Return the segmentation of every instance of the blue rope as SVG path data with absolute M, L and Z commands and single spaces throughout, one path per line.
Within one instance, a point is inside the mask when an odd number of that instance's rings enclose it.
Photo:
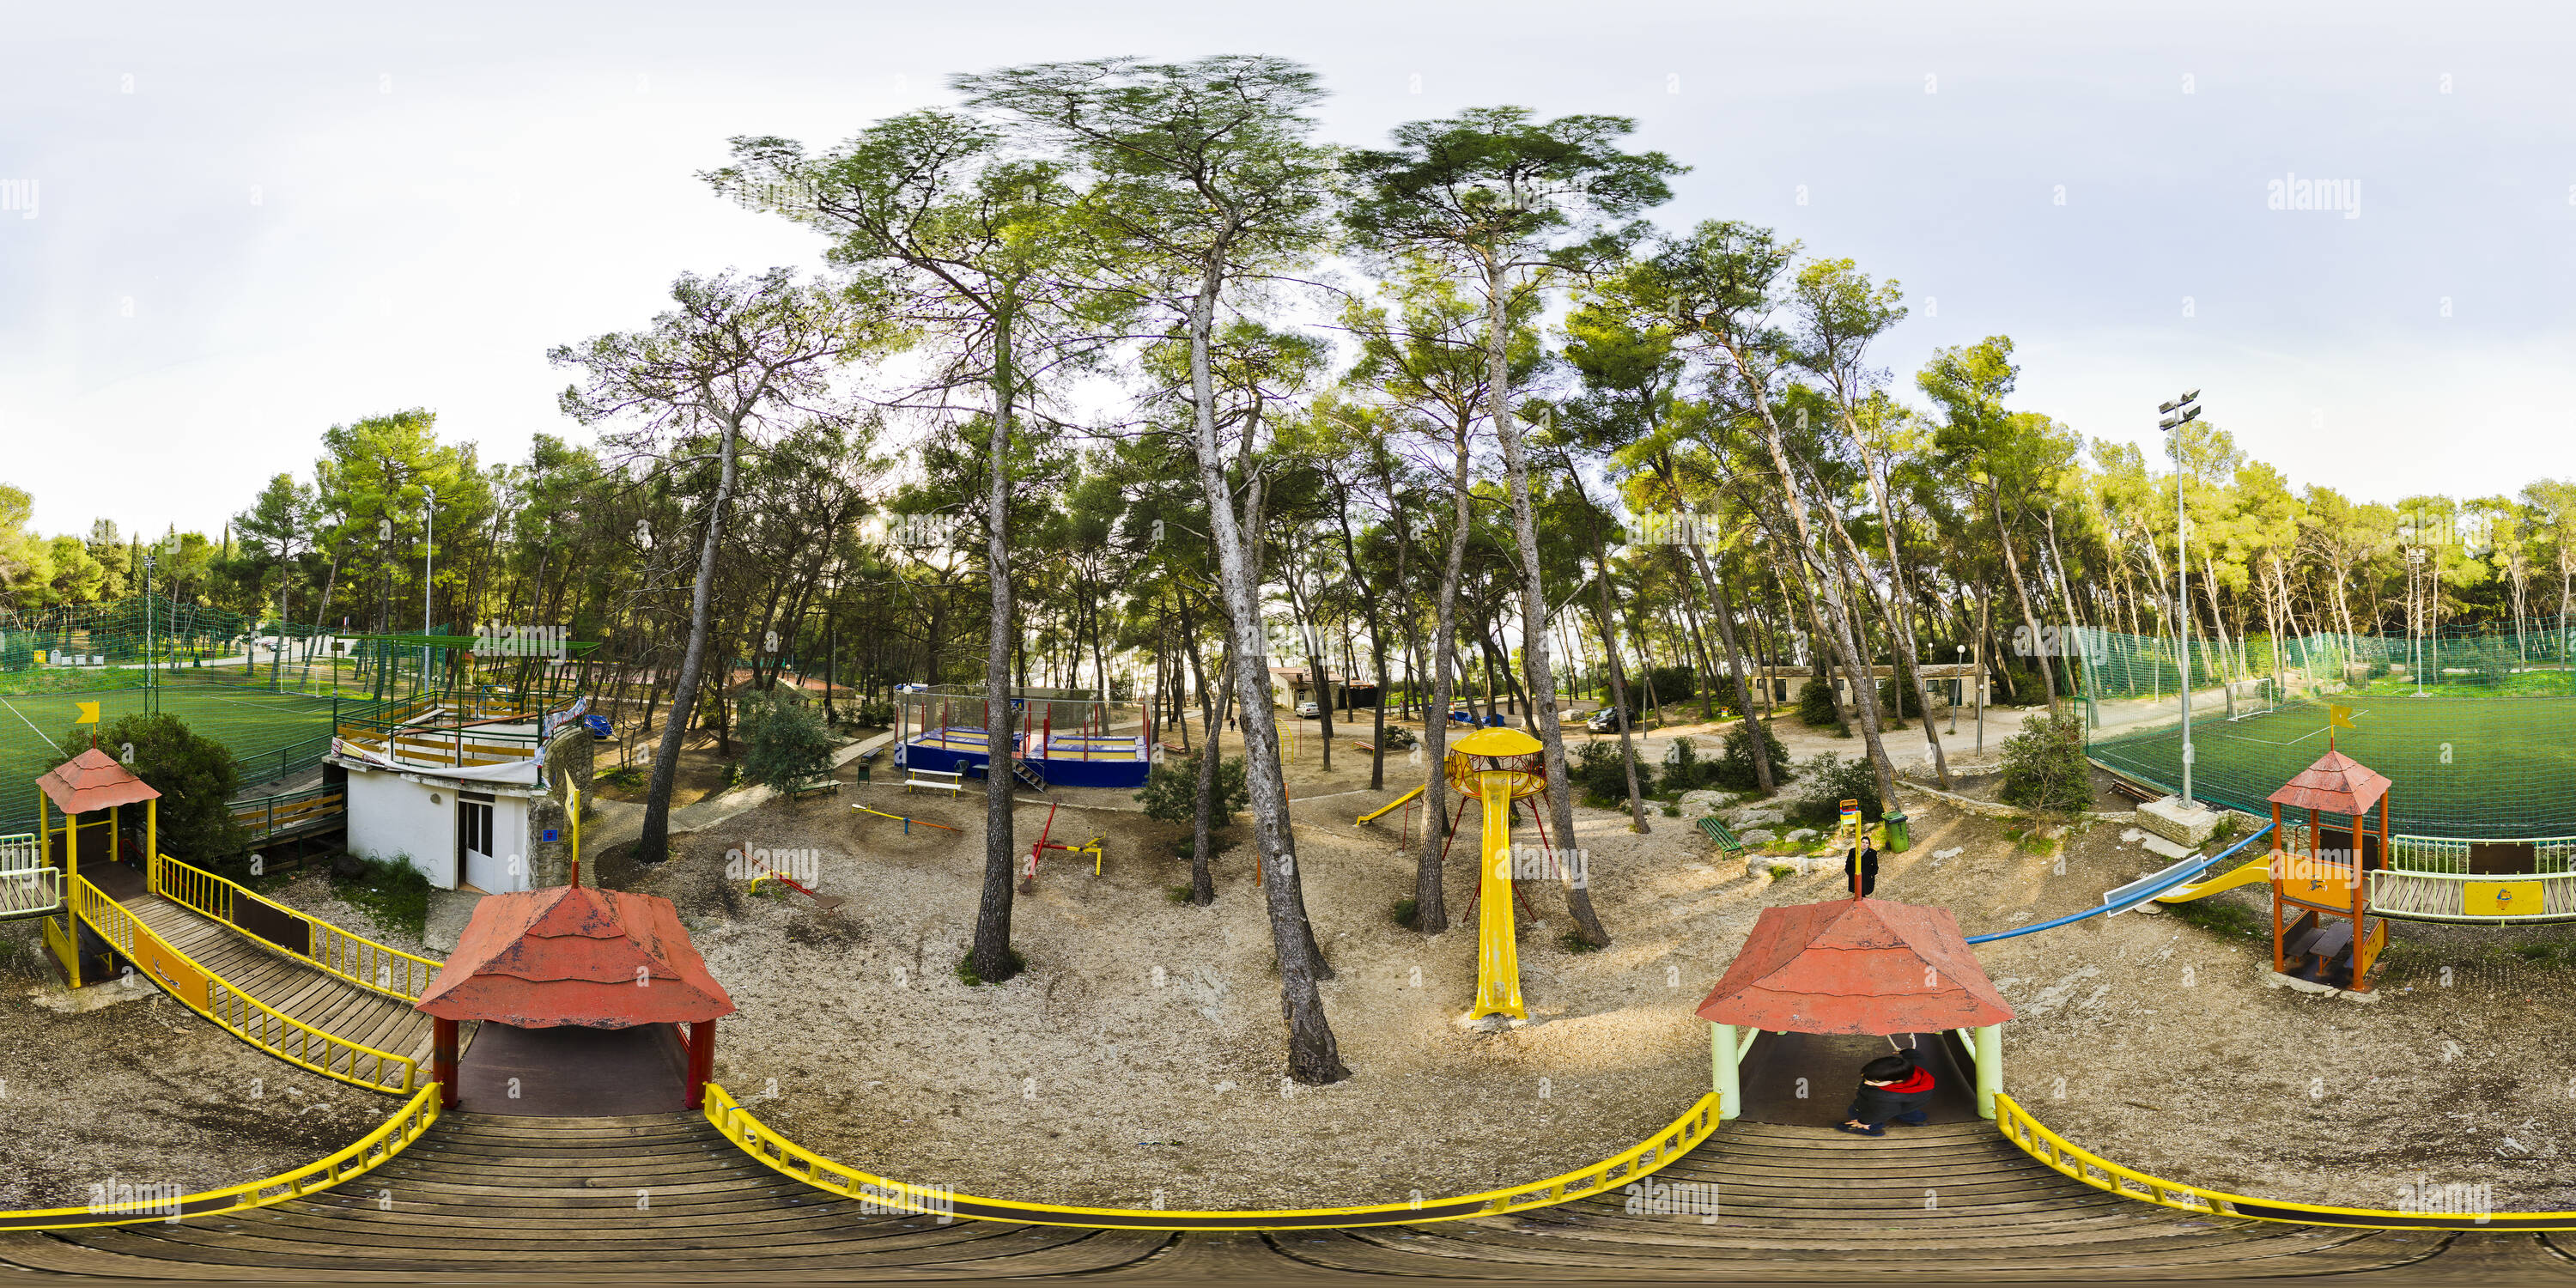
M 2133 907 L 2167 891 L 2198 880 L 2205 873 L 2271 833 L 2275 824 L 2266 822 L 2257 831 L 2194 868 L 2181 873 L 2150 889 L 2122 907 Z M 2112 911 L 2114 907 L 2106 905 L 2034 925 L 1967 938 L 1965 942 L 1971 945 L 2017 937 L 2069 924 Z

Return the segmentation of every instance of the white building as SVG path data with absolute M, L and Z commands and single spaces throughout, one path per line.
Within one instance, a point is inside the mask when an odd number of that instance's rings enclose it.
M 483 715 L 423 703 L 388 720 L 343 723 L 326 760 L 326 783 L 338 778 L 346 793 L 348 849 L 371 860 L 400 860 L 423 872 L 434 887 L 500 893 L 564 883 L 569 857 L 568 816 L 563 804 L 566 784 L 588 787 L 590 736 L 577 718 L 548 719 L 514 711 Z

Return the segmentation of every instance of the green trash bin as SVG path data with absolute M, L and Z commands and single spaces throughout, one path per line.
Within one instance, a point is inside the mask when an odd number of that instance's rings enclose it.
M 1884 843 L 1881 850 L 1885 853 L 1902 853 L 1911 845 L 1906 816 L 1899 810 L 1890 809 L 1883 815 Z

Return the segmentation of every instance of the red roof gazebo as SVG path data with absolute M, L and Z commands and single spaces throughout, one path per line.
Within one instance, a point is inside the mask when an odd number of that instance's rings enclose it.
M 2369 971 L 2387 939 L 2388 921 L 2370 919 L 2366 871 L 2385 863 L 2390 843 L 2390 780 L 2337 750 L 2332 750 L 2267 798 L 2273 808 L 2271 876 L 2276 973 L 2312 967 L 2321 981 L 2332 975 L 2355 993 L 2370 992 Z M 2306 811 L 2306 853 L 2300 856 L 2288 842 L 2283 809 Z M 2342 979 L 2331 963 L 2347 947 L 2350 954 L 2349 979 Z M 2346 825 L 2340 831 L 2320 819 L 2324 815 L 2343 815 Z M 2368 816 L 2375 806 L 2379 814 L 2377 836 L 2371 836 Z M 2321 847 L 2321 840 L 2339 834 L 2349 845 Z M 2327 927 L 2320 919 L 2326 916 L 2348 920 L 2348 927 Z
M 1992 1118 L 1992 1094 L 2001 1087 L 2000 1025 L 2015 1015 L 1976 960 L 1949 909 L 1868 898 L 1766 908 L 1732 964 L 1694 1013 L 1711 1023 L 1713 1072 L 1723 1116 L 1733 1117 L 1740 1097 L 1736 1066 L 1760 1031 L 1860 1035 L 1977 1031 L 1974 1047 L 1980 1112 Z M 1752 1030 L 1740 1043 L 1733 1032 L 1738 1027 Z
M 40 853 L 51 858 L 53 833 L 47 802 L 65 816 L 64 884 L 67 893 L 78 877 L 80 815 L 108 811 L 109 838 L 105 856 L 112 861 L 117 857 L 122 805 L 141 803 L 146 806 L 144 881 L 150 883 L 153 854 L 157 854 L 157 801 L 161 794 L 112 756 L 94 746 L 35 779 L 40 790 L 38 840 Z M 62 962 L 70 987 L 78 988 L 82 982 L 78 953 L 74 951 Z M 66 910 L 66 943 L 79 942 L 75 918 Z M 132 892 L 111 882 L 107 894 L 121 898 Z
M 714 1020 L 737 1009 L 690 942 L 670 901 L 656 896 L 567 886 L 484 896 L 443 968 L 415 1004 L 435 1019 L 435 1075 L 444 1085 L 442 1100 L 452 1107 L 457 1100 L 457 1025 L 468 1018 L 530 1029 L 575 1026 L 602 1030 L 675 1023 L 688 1029 L 685 1105 L 698 1109 L 712 1068 Z

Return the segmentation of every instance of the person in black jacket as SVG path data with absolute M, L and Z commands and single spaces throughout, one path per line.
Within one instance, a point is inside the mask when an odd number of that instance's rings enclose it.
M 1850 885 L 1855 898 L 1868 898 L 1873 893 L 1880 859 L 1874 847 L 1865 838 L 1850 863 Z
M 1922 1125 L 1928 1121 L 1928 1112 L 1920 1107 L 1934 1091 L 1938 1083 L 1931 1071 L 1919 1065 L 1904 1054 L 1879 1057 L 1864 1066 L 1857 1096 L 1847 1111 L 1848 1118 L 1836 1128 L 1841 1131 L 1868 1136 L 1883 1136 L 1886 1123 L 1892 1121 L 1908 1125 Z

